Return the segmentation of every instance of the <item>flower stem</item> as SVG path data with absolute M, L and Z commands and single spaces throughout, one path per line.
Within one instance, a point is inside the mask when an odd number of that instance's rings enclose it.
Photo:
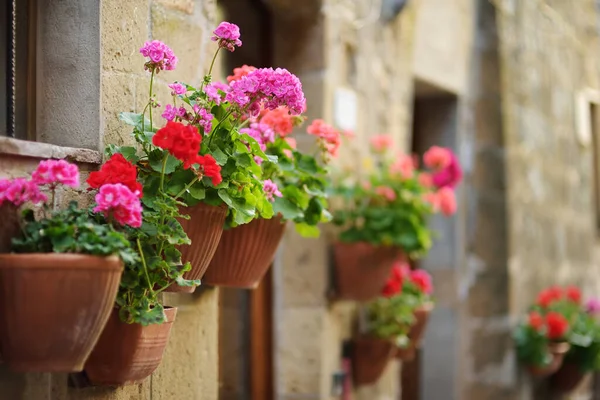
M 214 65 L 216 59 L 219 52 L 221 48 L 219 47 L 215 53 L 211 62 L 208 73 L 206 76 L 208 77 L 212 76 L 212 72 Z M 203 88 L 206 81 L 206 77 L 204 78 L 202 82 L 200 87 L 200 91 L 202 91 Z
M 216 134 L 218 128 L 219 128 L 223 121 L 224 121 L 231 115 L 233 111 L 229 111 L 221 120 L 212 131 L 212 133 L 209 140 L 208 146 L 210 147 L 213 138 Z
M 153 81 L 155 73 L 155 69 L 153 68 L 152 70 L 150 82 L 149 92 L 150 102 L 152 102 L 153 90 Z M 153 121 L 152 112 L 153 104 L 151 104 L 149 109 L 150 125 L 150 131 L 152 131 L 153 127 Z
M 138 249 L 142 262 L 146 279 L 151 293 L 154 294 L 153 288 L 150 280 L 146 263 L 139 238 L 137 238 L 137 245 Z
M 164 192 L 163 187 L 164 189 L 164 182 L 166 167 L 167 162 L 169 154 L 168 152 L 165 152 L 163 159 L 161 174 L 160 183 L 160 191 L 163 192 Z
M 185 193 L 192 185 L 196 183 L 199 179 L 198 177 L 195 177 L 192 181 L 183 188 L 175 197 L 175 199 L 177 199 Z

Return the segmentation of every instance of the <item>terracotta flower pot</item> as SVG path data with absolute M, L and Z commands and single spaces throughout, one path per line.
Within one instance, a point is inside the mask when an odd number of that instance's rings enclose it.
M 367 301 L 380 295 L 382 289 L 389 276 L 393 264 L 398 258 L 401 252 L 393 247 L 375 246 L 365 242 L 353 243 L 343 243 L 339 242 L 334 244 L 335 274 L 335 298 L 343 300 Z
M 431 313 L 434 307 L 434 303 L 430 302 L 419 307 L 414 311 L 415 321 L 409 330 L 408 337 L 411 340 L 407 348 L 397 348 L 396 353 L 396 358 L 406 361 L 410 361 L 414 360 L 416 354 L 416 350 L 421 347 L 422 341 L 426 328 L 430 313 Z
M 14 370 L 22 372 L 74 372 L 81 371 L 86 360 L 96 343 L 109 316 L 115 300 L 123 267 L 118 256 L 102 257 L 77 254 L 53 254 L 0 254 L 0 351 L 5 362 Z
M 393 357 L 395 351 L 395 347 L 392 341 L 368 336 L 364 336 L 353 340 L 353 349 L 352 347 L 353 362 L 352 369 L 353 367 L 354 383 L 357 385 L 363 385 L 375 383 L 382 375 L 389 362 Z
M 176 316 L 177 308 L 165 308 L 167 322 L 160 324 L 155 324 L 144 326 L 137 324 L 129 324 L 122 322 L 119 318 L 117 309 L 113 309 L 108 322 L 97 344 L 85 365 L 85 372 L 90 382 L 94 385 L 101 385 L 118 386 L 139 383 L 152 374 L 161 363 L 165 349 L 169 339 L 171 328 Z
M 552 360 L 549 365 L 544 367 L 530 366 L 527 367 L 529 371 L 533 376 L 538 377 L 545 377 L 549 376 L 558 371 L 562 364 L 565 356 L 568 351 L 570 347 L 569 343 L 563 342 L 557 343 L 550 343 L 548 349 L 552 356 Z
M 415 359 L 416 355 L 417 348 L 411 344 L 404 348 L 396 347 L 395 352 L 395 358 L 402 361 L 409 362 L 413 361 Z
M 218 246 L 222 233 L 227 211 L 227 206 L 213 206 L 202 203 L 200 203 L 192 207 L 181 210 L 183 214 L 188 214 L 191 219 L 180 219 L 179 221 L 192 243 L 191 245 L 184 245 L 179 248 L 182 254 L 182 263 L 190 262 L 192 269 L 184 274 L 184 279 L 194 280 L 201 279 L 209 265 Z M 187 287 L 173 284 L 164 291 L 170 292 L 191 293 L 195 292 L 196 286 Z
M 551 388 L 556 391 L 562 393 L 567 393 L 571 392 L 579 386 L 588 373 L 582 371 L 578 365 L 568 361 L 563 363 L 556 373 L 551 377 L 550 384 Z
M 11 249 L 11 242 L 12 238 L 18 235 L 20 231 L 18 208 L 11 204 L 3 204 L 0 208 L 0 221 L 2 221 L 2 229 L 0 229 L 0 253 L 9 253 Z
M 273 261 L 275 253 L 282 238 L 285 228 L 280 215 L 271 219 L 256 219 L 247 224 L 228 230 L 224 231 L 216 252 L 204 277 L 203 282 L 209 285 L 242 288 L 256 288 Z

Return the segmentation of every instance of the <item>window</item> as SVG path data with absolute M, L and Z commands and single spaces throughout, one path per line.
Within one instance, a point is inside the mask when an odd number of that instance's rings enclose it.
M 0 135 L 31 140 L 35 139 L 35 112 L 36 62 L 35 58 L 36 52 L 36 20 L 37 0 L 0 0 L 1 9 L 0 16 L 0 85 Z

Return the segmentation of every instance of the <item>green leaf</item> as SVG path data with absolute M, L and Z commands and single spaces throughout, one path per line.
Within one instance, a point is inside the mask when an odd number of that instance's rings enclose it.
M 310 156 L 296 152 L 296 165 L 298 169 L 306 173 L 310 174 L 314 174 L 318 173 L 320 168 L 317 163 L 316 159 Z
M 185 279 L 181 276 L 178 276 L 175 281 L 180 286 L 187 287 L 200 286 L 201 284 L 201 280 L 189 280 Z
M 123 155 L 125 159 L 129 161 L 134 164 L 138 162 L 139 158 L 137 155 L 137 149 L 133 147 L 127 146 L 116 147 L 116 152 L 117 152 Z
M 296 231 L 302 236 L 304 237 L 317 238 L 320 236 L 320 229 L 316 226 L 312 226 L 305 223 L 296 223 L 295 226 Z
M 181 162 L 171 155 L 162 150 L 156 149 L 149 153 L 148 158 L 149 163 L 153 170 L 157 172 L 161 173 L 163 169 L 164 157 L 167 156 L 165 167 L 165 174 L 168 175 L 174 172 L 179 165 L 181 165 Z
M 144 117 L 143 116 L 142 114 L 137 113 L 125 112 L 121 112 L 119 115 L 119 119 L 127 124 L 138 128 L 141 130 L 142 121 Z M 147 119 L 145 119 L 145 126 L 150 126 L 150 121 Z
M 226 164 L 228 160 L 228 156 L 220 149 L 219 148 L 215 148 L 215 149 L 211 151 L 211 155 L 215 158 L 216 162 L 221 166 L 225 165 Z
M 166 317 L 163 306 L 157 303 L 154 307 L 147 310 L 145 310 L 141 313 L 137 322 L 143 326 L 146 326 L 152 324 L 158 324 L 162 323 L 166 321 Z
M 305 209 L 309 206 L 310 197 L 306 192 L 293 185 L 289 185 L 284 187 L 282 191 L 283 197 L 287 199 L 293 203 L 298 205 L 300 208 Z
M 281 198 L 277 197 L 273 204 L 273 210 L 274 214 L 281 214 L 285 220 L 293 220 L 304 217 L 303 210 L 296 205 L 285 198 Z

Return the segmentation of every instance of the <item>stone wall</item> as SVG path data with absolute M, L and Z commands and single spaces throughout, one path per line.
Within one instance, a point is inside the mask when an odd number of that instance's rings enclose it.
M 146 40 L 159 39 L 167 43 L 181 59 L 176 71 L 161 73 L 155 83 L 155 91 L 164 105 L 170 91 L 165 85 L 177 79 L 198 84 L 207 70 L 214 50 L 210 35 L 216 21 L 216 3 L 210 0 L 133 0 L 129 1 L 103 0 L 96 12 L 76 2 L 48 2 L 47 7 L 60 5 L 60 9 L 44 11 L 54 16 L 52 32 L 77 26 L 59 22 L 65 17 L 71 22 L 96 18 L 96 25 L 89 21 L 83 25 L 88 29 L 99 27 L 96 39 L 88 37 L 84 41 L 74 42 L 68 41 L 84 31 L 56 38 L 77 51 L 77 56 L 100 54 L 100 68 L 77 69 L 78 73 L 92 73 L 84 78 L 80 76 L 70 82 L 99 82 L 97 89 L 87 85 L 72 89 L 93 97 L 88 101 L 83 98 L 75 106 L 71 103 L 82 96 L 54 96 L 52 106 L 61 110 L 68 109 L 71 116 L 81 113 L 99 116 L 99 124 L 89 124 L 81 142 L 77 140 L 79 134 L 69 129 L 69 123 L 61 126 L 39 124 L 38 138 L 53 143 L 92 148 L 93 151 L 64 148 L 4 140 L 0 144 L 0 175 L 17 176 L 30 172 L 40 158 L 68 156 L 71 160 L 79 162 L 84 172 L 97 167 L 101 160 L 100 152 L 105 145 L 131 143 L 129 128 L 118 120 L 117 113 L 123 111 L 141 111 L 148 97 L 148 77 L 143 68 L 144 61 L 138 50 Z M 193 295 L 166 294 L 165 304 L 178 307 L 178 314 L 162 364 L 153 376 L 142 384 L 117 389 L 105 388 L 92 388 L 78 389 L 67 387 L 67 374 L 15 374 L 0 365 L 0 398 L 14 400 L 59 400 L 74 399 L 83 400 L 218 399 L 218 289 L 200 289 Z M 47 59 L 63 67 L 64 77 L 72 78 L 67 70 L 78 62 L 76 58 L 63 57 L 61 61 L 48 55 Z M 67 193 L 58 202 L 78 196 Z M 51 96 L 61 92 L 49 90 Z M 161 116 L 155 115 L 156 122 Z
M 283 11 L 289 9 L 274 1 L 275 33 L 275 64 L 289 69 L 301 78 L 308 101 L 308 119 L 321 118 L 336 124 L 335 100 L 339 87 L 354 92 L 357 99 L 357 114 L 346 110 L 343 117 L 356 122 L 356 140 L 345 144 L 338 167 L 349 167 L 358 172 L 363 168 L 362 159 L 367 155 L 368 136 L 384 133 L 393 134 L 398 148 L 407 149 L 410 142 L 410 128 L 412 113 L 412 51 L 416 2 L 411 2 L 394 21 L 387 23 L 376 21 L 360 26 L 328 9 L 332 2 L 324 1 L 320 12 L 297 15 Z M 275 306 L 276 340 L 276 394 L 278 399 L 334 399 L 331 394 L 333 374 L 341 370 L 341 354 L 343 342 L 351 338 L 355 332 L 357 304 L 349 302 L 330 304 L 326 298 L 329 288 L 329 245 L 334 238 L 325 231 L 321 240 L 303 239 L 290 229 L 286 234 L 275 264 L 274 278 L 276 302 Z M 379 383 L 370 387 L 356 388 L 356 398 L 372 400 L 394 398 L 399 395 L 400 376 L 398 363 L 393 362 Z

